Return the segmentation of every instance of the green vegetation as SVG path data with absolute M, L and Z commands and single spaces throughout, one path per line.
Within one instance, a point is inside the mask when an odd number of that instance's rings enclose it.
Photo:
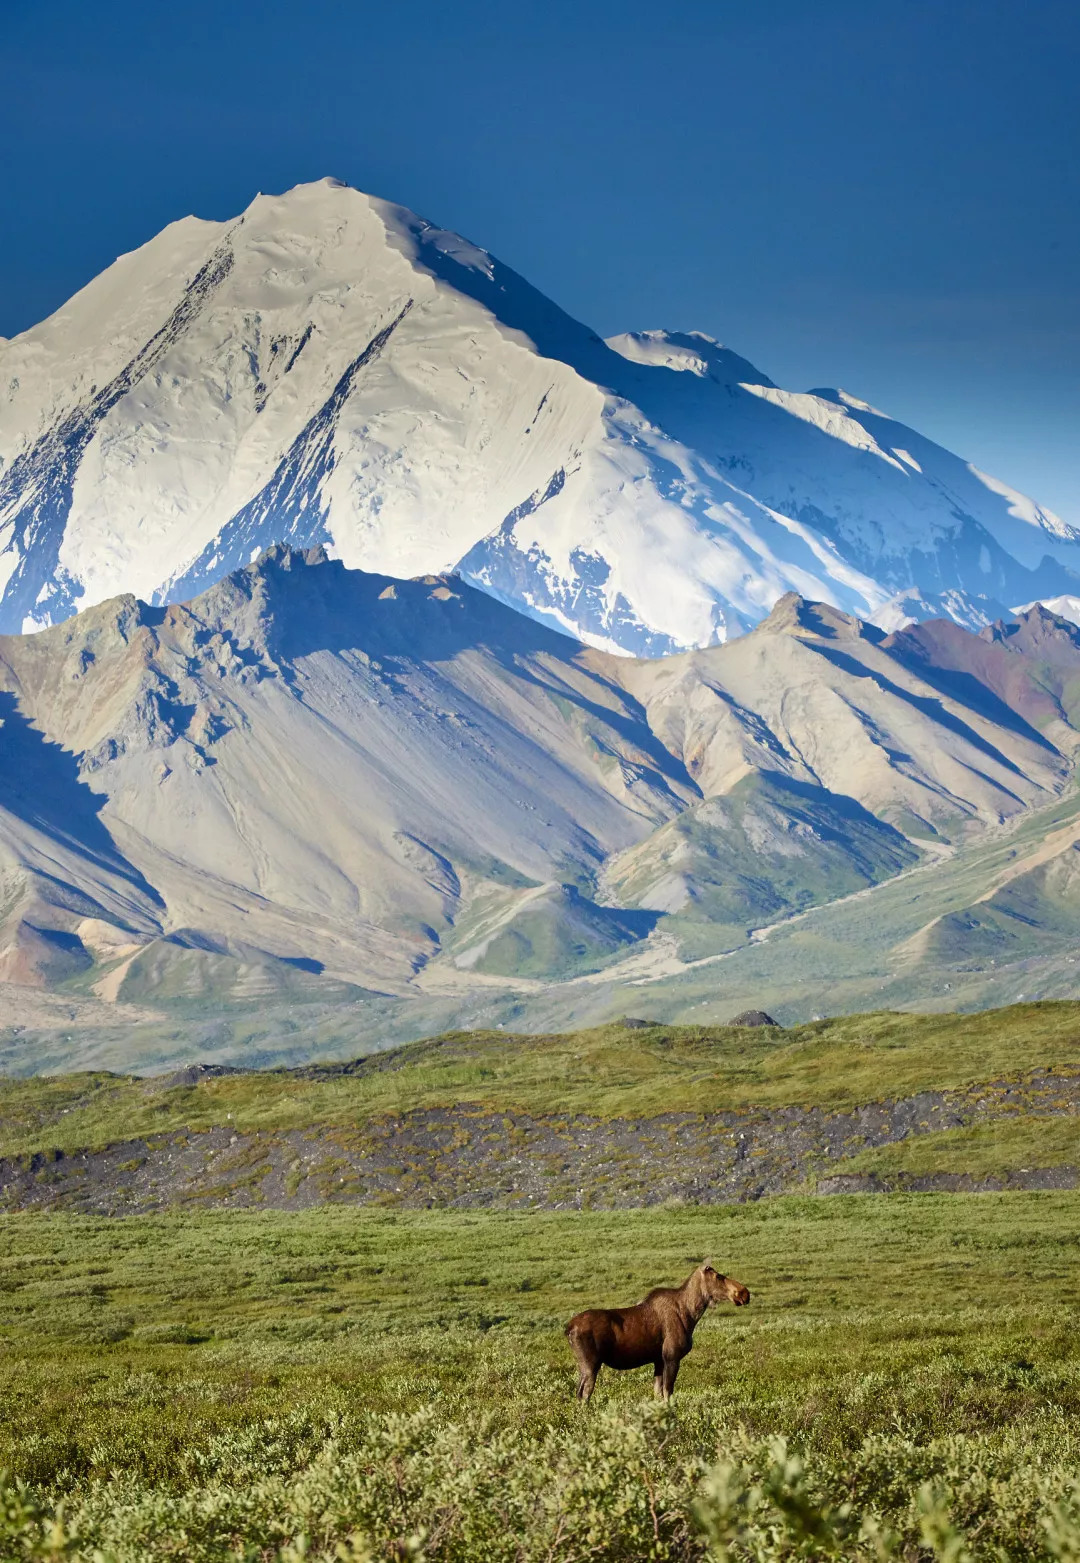
M 123 979 L 118 988 L 118 997 L 127 1003 L 141 1004 L 145 1001 L 166 1008 L 177 1002 L 197 1012 L 210 997 L 219 1007 L 249 1004 L 253 993 L 265 1001 L 307 1003 L 346 1003 L 364 991 L 348 983 L 316 978 L 305 970 L 254 953 L 245 963 L 207 950 L 188 948 L 157 938 L 132 959 L 117 963 L 123 966 Z M 91 966 L 80 982 L 69 984 L 70 991 L 88 993 L 102 977 L 102 966 Z
M 471 968 L 485 974 L 558 979 L 580 972 L 594 970 L 649 932 L 657 919 L 651 914 L 600 906 L 569 883 L 548 888 L 524 901 L 501 923 L 474 960 Z
M 1080 928 L 1080 906 L 1076 892 L 1080 883 L 1080 856 L 1074 848 L 1020 875 L 975 905 L 943 917 L 929 931 L 924 943 L 927 954 L 969 966 L 982 965 L 990 958 L 1000 961 L 1075 950 Z
M 101 1146 L 117 1140 L 230 1123 L 237 1131 L 344 1126 L 385 1113 L 464 1103 L 487 1109 L 594 1114 L 605 1118 L 676 1112 L 708 1112 L 743 1106 L 817 1105 L 838 1107 L 1049 1070 L 1074 1075 L 1080 1068 L 1080 1003 L 1059 1002 L 1022 1005 L 979 1015 L 874 1014 L 823 1020 L 787 1030 L 666 1026 L 631 1029 L 615 1024 L 577 1033 L 519 1038 L 503 1032 L 454 1033 L 363 1060 L 352 1073 L 265 1071 L 210 1077 L 191 1087 L 100 1073 L 0 1081 L 0 1156 Z
M 718 965 L 707 963 L 662 978 L 647 989 L 647 1012 L 681 1020 L 716 1017 L 719 990 L 726 1015 L 758 1003 L 783 1020 L 817 1009 L 832 1013 L 881 1007 L 972 1008 L 1007 1005 L 1025 996 L 1069 998 L 1077 992 L 1075 915 L 1054 869 L 1041 888 L 1030 860 L 1056 839 L 1060 853 L 1070 855 L 1070 836 L 1080 820 L 1080 791 L 1071 785 L 1061 798 L 1013 824 L 958 847 L 955 854 L 940 861 L 930 857 L 912 871 L 889 878 L 865 892 L 774 925 L 767 939 L 744 943 Z M 1001 949 L 950 936 L 949 924 L 939 935 L 935 921 L 974 913 L 1011 932 Z M 1047 917 L 1045 940 L 1034 939 L 1008 908 L 1024 915 L 1022 901 L 1038 890 L 1037 915 Z M 944 835 L 962 841 L 964 832 L 936 821 Z M 1015 898 L 1005 887 L 1015 874 L 1019 882 Z M 731 949 L 726 927 L 721 949 Z M 707 955 L 705 939 L 693 953 Z
M 947 1131 L 921 1135 L 848 1158 L 837 1170 L 846 1173 L 874 1173 L 886 1178 L 898 1175 L 965 1174 L 978 1178 L 1014 1170 L 1077 1166 L 1080 1161 L 1080 1128 L 1075 1117 L 1044 1117 L 1033 1114 Z
M 0 1556 L 119 1563 L 245 1559 L 615 1560 L 662 1559 L 1076 1559 L 1080 1545 L 1080 1347 L 1074 1325 L 1080 1194 L 778 1200 L 747 1207 L 594 1214 L 385 1213 L 337 1210 L 104 1220 L 14 1215 L 0 1222 Z M 603 1375 L 590 1411 L 576 1408 L 562 1322 L 581 1305 L 630 1301 L 655 1282 L 680 1280 L 706 1254 L 752 1286 L 752 1307 L 707 1315 L 670 1410 L 650 1405 L 651 1374 Z
M 915 864 L 919 854 L 892 825 L 878 819 L 851 799 L 801 784 L 776 772 L 747 774 L 723 797 L 710 797 L 668 822 L 610 866 L 606 878 L 626 904 L 652 904 L 650 897 L 673 880 L 686 884 L 690 898 L 666 929 L 681 938 L 684 927 L 704 948 L 711 935 L 711 949 L 724 948 L 722 929 L 738 928 L 743 943 L 748 930 L 849 894 L 884 880 Z
M 774 1199 L 752 1205 L 581 1212 L 412 1211 L 326 1205 L 299 1213 L 197 1209 L 115 1219 L 27 1213 L 0 1218 L 0 1557 L 81 1563 L 376 1561 L 535 1563 L 841 1560 L 1080 1560 L 1080 1340 L 1075 1329 L 1080 1193 Z M 610 1025 L 564 1035 L 459 1032 L 363 1059 L 349 1069 L 215 1075 L 189 1085 L 99 1073 L 0 1082 L 0 1156 L 45 1155 L 44 1178 L 61 1151 L 145 1137 L 153 1147 L 188 1129 L 295 1130 L 335 1145 L 367 1120 L 433 1105 L 622 1117 L 786 1105 L 837 1107 L 1011 1078 L 1029 1084 L 1017 1115 L 859 1151 L 833 1168 L 895 1176 L 1078 1164 L 1076 1121 L 1039 1074 L 1080 1074 L 1080 1004 L 1045 1002 L 975 1016 L 881 1013 L 768 1029 Z M 656 1283 L 678 1281 L 705 1256 L 748 1283 L 754 1303 L 705 1318 L 671 1409 L 650 1403 L 651 1374 L 605 1375 L 589 1412 L 577 1408 L 563 1322 L 582 1305 L 630 1302 Z M 220 1161 L 221 1176 L 257 1178 L 265 1144 L 241 1142 Z M 137 1174 L 142 1158 L 124 1148 L 119 1172 Z
M 604 953 L 586 937 L 572 961 L 600 968 L 589 978 L 540 983 L 519 973 L 474 984 L 459 973 L 454 985 L 400 997 L 351 989 L 298 970 L 280 991 L 245 961 L 216 971 L 180 960 L 175 998 L 163 998 L 159 986 L 139 1005 L 90 1003 L 86 976 L 66 985 L 62 999 L 24 993 L 10 1015 L 0 1018 L 0 1070 L 16 1075 L 77 1068 L 162 1069 L 198 1056 L 251 1068 L 297 1065 L 457 1031 L 571 1032 L 599 1025 L 625 1010 L 630 991 L 636 1013 L 670 1023 L 715 1027 L 742 1009 L 764 1007 L 784 1023 L 826 1013 L 907 1009 L 980 1010 L 1033 998 L 1072 1000 L 1077 992 L 1076 897 L 1070 882 L 1071 843 L 1080 825 L 1080 791 L 1072 785 L 1063 796 L 937 861 L 931 850 L 912 868 L 831 902 L 786 916 L 769 926 L 768 937 L 748 938 L 747 927 L 765 922 L 744 904 L 710 909 L 734 921 L 693 921 L 693 905 L 661 923 L 660 938 Z M 488 860 L 465 869 L 489 881 L 490 892 L 445 942 L 448 962 L 481 942 L 513 890 L 529 888 Z M 621 854 L 618 875 L 643 873 L 636 895 L 664 865 Z M 962 842 L 962 822 L 937 821 L 941 833 Z M 1036 864 L 1048 844 L 1060 854 L 1042 870 Z M 676 937 L 683 965 L 673 961 L 664 930 Z M 583 898 L 597 893 L 585 874 L 576 886 Z M 523 945 L 506 952 L 511 965 L 527 956 Z M 565 884 L 576 882 L 568 863 L 558 869 Z M 628 987 L 625 960 L 634 962 L 634 986 Z M 702 894 L 710 868 L 702 859 Z M 981 925 L 969 943 L 972 917 Z M 1031 918 L 1043 932 L 1032 937 Z

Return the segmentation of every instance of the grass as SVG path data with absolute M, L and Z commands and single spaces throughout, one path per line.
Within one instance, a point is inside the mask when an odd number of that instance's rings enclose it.
M 118 1140 L 231 1123 L 238 1131 L 340 1126 L 410 1109 L 471 1104 L 481 1109 L 594 1114 L 605 1118 L 796 1104 L 838 1107 L 1049 1070 L 1074 1074 L 1080 1067 L 1080 1003 L 1030 1003 L 979 1015 L 878 1013 L 813 1022 L 787 1031 L 677 1026 L 626 1029 L 616 1024 L 564 1035 L 519 1037 L 500 1032 L 455 1033 L 376 1056 L 353 1074 L 250 1072 L 209 1078 L 190 1088 L 103 1073 L 0 1080 L 0 1156 L 102 1146 Z
M 1070 895 L 1055 891 L 1049 936 L 1033 948 L 1012 946 L 972 962 L 959 950 L 935 949 L 934 919 L 982 913 L 1002 881 L 1054 833 L 1080 820 L 1080 789 L 1071 785 L 1064 795 L 978 840 L 963 845 L 948 859 L 885 879 L 873 888 L 773 925 L 768 939 L 748 942 L 742 914 L 733 924 L 696 922 L 682 912 L 667 925 L 693 966 L 628 988 L 620 961 L 586 983 L 578 980 L 520 987 L 495 981 L 405 998 L 328 986 L 325 978 L 283 994 L 241 999 L 223 968 L 203 992 L 166 1000 L 156 992 L 151 1009 L 88 1002 L 83 978 L 53 996 L 24 994 L 12 1015 L 0 1018 L 0 1068 L 15 1075 L 96 1064 L 111 1069 L 161 1069 L 196 1056 L 252 1067 L 306 1063 L 443 1033 L 505 1027 L 518 1032 L 573 1031 L 604 1022 L 626 1009 L 628 990 L 639 1013 L 670 1022 L 715 1026 L 745 1008 L 765 1007 L 783 1021 L 802 1021 L 815 1013 L 891 1009 L 977 1010 L 1034 998 L 1072 1000 L 1077 992 L 1077 954 L 1068 934 Z M 475 863 L 469 872 L 519 890 L 529 883 L 492 862 Z M 448 946 L 448 959 L 479 930 L 475 922 L 458 929 Z M 948 836 L 963 836 L 958 822 L 938 822 Z
M 864 1010 L 873 1006 L 981 1009 L 1026 997 L 1069 998 L 1076 992 L 1076 955 L 1054 932 L 1039 952 L 1019 959 L 990 950 L 981 960 L 955 960 L 956 951 L 936 950 L 931 933 L 929 952 L 906 956 L 907 943 L 936 918 L 967 913 L 1031 852 L 1040 848 L 1056 829 L 1074 824 L 1080 812 L 1080 791 L 1071 785 L 1061 797 L 999 832 L 963 846 L 949 859 L 882 882 L 865 895 L 812 910 L 802 920 L 778 925 L 765 942 L 744 945 L 717 966 L 699 967 L 662 980 L 644 990 L 651 1011 L 683 1020 L 716 1016 L 719 999 L 725 1015 L 751 1004 L 763 1004 L 781 1018 L 804 1016 L 811 1007 L 830 1012 Z
M 0 1559 L 65 1557 L 76 1563 L 294 1563 L 393 1559 L 554 1563 L 647 1559 L 774 1563 L 793 1558 L 880 1560 L 1080 1559 L 1080 1340 L 1075 1329 L 1080 1193 L 770 1199 L 751 1205 L 580 1212 L 403 1211 L 325 1206 L 301 1212 L 188 1210 L 118 1219 L 24 1213 L 0 1219 Z M 436 1104 L 619 1116 L 786 1104 L 842 1105 L 1080 1067 L 1080 1004 L 1053 1002 L 973 1016 L 877 1013 L 780 1030 L 618 1025 L 565 1035 L 453 1034 L 370 1058 L 349 1074 L 263 1072 L 211 1077 L 193 1088 L 106 1074 L 9 1080 L 0 1085 L 0 1155 L 23 1156 L 220 1125 L 341 1136 L 366 1119 Z M 752 1307 L 707 1315 L 681 1374 L 674 1410 L 651 1406 L 649 1373 L 604 1376 L 589 1414 L 576 1407 L 563 1322 L 583 1305 L 628 1303 L 708 1257 L 752 1287 Z M 1026 1114 L 859 1153 L 842 1170 L 919 1173 L 1077 1164 L 1075 1118 L 1039 1115 L 1039 1087 Z M 232 1173 L 249 1178 L 258 1147 L 242 1149 Z
M 919 1176 L 938 1173 L 965 1174 L 979 1178 L 1016 1170 L 1036 1168 L 1073 1167 L 1080 1165 L 1080 1129 L 1075 1118 L 1032 1115 L 918 1136 L 889 1146 L 861 1153 L 843 1162 L 843 1173 L 874 1173 L 886 1178 L 900 1174 Z
M 1080 1345 L 1074 1325 L 1080 1194 L 772 1200 L 754 1206 L 588 1214 L 317 1211 L 96 1219 L 21 1215 L 0 1221 L 0 1556 L 92 1559 L 495 1558 L 499 1559 L 885 1557 L 1077 1557 L 1049 1547 L 1052 1522 L 1071 1545 L 1070 1490 L 1080 1451 Z M 649 1408 L 650 1373 L 603 1375 L 589 1414 L 576 1408 L 562 1322 L 582 1305 L 629 1302 L 657 1282 L 680 1280 L 705 1254 L 752 1286 L 752 1307 L 707 1315 L 682 1373 L 672 1413 Z
M 1080 820 L 1080 791 L 1072 785 L 1063 796 L 981 839 L 959 847 L 954 856 L 884 880 L 874 888 L 774 925 L 767 939 L 747 942 L 745 917 L 732 924 L 694 922 L 681 913 L 669 923 L 687 957 L 700 963 L 628 989 L 620 963 L 589 980 L 521 987 L 493 982 L 405 998 L 357 991 L 346 1000 L 319 981 L 289 994 L 242 1001 L 212 985 L 202 994 L 155 1002 L 150 1010 L 87 1002 L 78 981 L 54 1002 L 25 997 L 7 1022 L 0 1016 L 0 1068 L 14 1074 L 87 1067 L 160 1069 L 197 1056 L 252 1067 L 302 1064 L 444 1033 L 505 1027 L 517 1032 L 572 1031 L 606 1022 L 626 1008 L 628 990 L 639 1013 L 672 1022 L 715 1027 L 745 1008 L 765 1007 L 783 1021 L 802 1021 L 815 1013 L 890 1009 L 977 1010 L 1035 998 L 1072 1000 L 1077 992 L 1077 955 L 1066 930 L 1067 894 L 1047 940 L 1019 959 L 1015 948 L 973 962 L 934 948 L 933 920 L 985 908 L 987 896 L 1054 832 Z M 457 930 L 450 953 L 479 931 L 475 923 Z M 495 881 L 499 865 L 477 863 L 473 872 Z

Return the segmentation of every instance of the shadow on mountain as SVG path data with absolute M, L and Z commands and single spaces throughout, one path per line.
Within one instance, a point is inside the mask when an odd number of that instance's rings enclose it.
M 756 448 L 768 452 L 779 469 L 821 473 L 820 494 L 842 493 L 854 483 L 895 499 L 903 510 L 912 505 L 911 487 L 926 481 L 949 496 L 957 528 L 943 530 L 932 553 L 915 554 L 922 566 L 914 583 L 906 566 L 895 590 L 914 584 L 922 592 L 937 593 L 955 587 L 959 571 L 974 572 L 994 601 L 1012 602 L 1072 590 L 1080 584 L 1074 572 L 1047 552 L 1040 562 L 1023 563 L 1007 551 L 978 516 L 983 515 L 1007 537 L 1030 530 L 1011 513 L 1011 500 L 985 484 L 966 461 L 883 414 L 842 402 L 839 391 L 828 389 L 806 393 L 831 401 L 877 445 L 875 450 L 841 438 L 749 387 L 772 385 L 752 364 L 753 378 L 743 381 L 725 373 L 719 378 L 625 357 L 492 256 L 490 267 L 475 264 L 473 247 L 458 248 L 449 235 L 420 223 L 415 229 L 420 263 L 440 280 L 488 309 L 501 325 L 528 336 L 542 355 L 565 363 L 579 374 L 638 407 L 652 424 L 692 449 L 723 477 L 731 465 L 724 451 Z M 754 494 L 841 546 L 852 564 L 871 573 L 879 572 L 888 548 L 887 536 L 871 537 L 865 547 L 826 510 L 812 503 L 796 507 L 754 487 Z M 917 467 L 894 454 L 897 443 L 916 457 Z M 737 472 L 731 478 L 738 490 L 746 485 Z
M 608 873 L 608 888 L 623 902 L 654 907 L 673 915 L 667 930 L 675 934 L 687 955 L 714 953 L 726 941 L 743 942 L 751 930 L 869 887 L 914 865 L 920 854 L 894 825 L 871 814 L 858 800 L 772 770 L 763 770 L 743 777 L 728 794 L 707 799 L 677 816 L 617 860 Z
M 566 660 L 582 649 L 578 641 L 508 607 L 452 575 L 429 575 L 408 580 L 346 568 L 340 561 L 328 559 L 321 548 L 301 550 L 279 543 L 266 550 L 254 564 L 237 573 L 250 581 L 261 580 L 264 586 L 267 642 L 274 655 L 290 662 L 322 650 L 338 654 L 358 650 L 373 658 L 401 657 L 416 661 L 440 661 L 474 648 L 529 655 L 544 652 Z M 213 613 L 216 605 L 210 592 L 189 606 Z
M 323 650 L 339 655 L 360 653 L 385 664 L 433 664 L 479 650 L 523 683 L 529 683 L 577 707 L 588 720 L 600 723 L 640 751 L 664 779 L 696 795 L 699 790 L 682 765 L 652 734 L 642 709 L 632 697 L 591 668 L 588 676 L 612 692 L 617 708 L 591 699 L 554 669 L 549 681 L 530 659 L 543 654 L 566 669 L 583 649 L 579 642 L 507 606 L 455 576 L 428 576 L 406 581 L 347 569 L 340 562 L 326 560 L 319 549 L 302 553 L 281 545 L 268 551 L 250 570 L 257 570 L 267 585 L 268 642 L 275 656 L 291 662 Z
M 0 807 L 35 830 L 58 841 L 123 878 L 158 907 L 165 905 L 155 889 L 116 847 L 99 814 L 106 801 L 80 779 L 77 758 L 36 729 L 19 709 L 14 694 L 0 691 Z
M 481 975 L 565 979 L 599 969 L 651 933 L 662 914 L 650 909 L 602 906 L 580 893 L 574 885 L 553 885 L 543 894 L 526 902 L 468 964 Z
M 838 822 L 867 827 L 891 842 L 899 851 L 908 852 L 910 847 L 902 833 L 886 821 L 881 819 L 853 797 L 778 771 L 763 768 L 756 777 L 747 777 L 737 785 L 751 790 L 756 787 L 776 801 L 792 807 L 798 802 L 819 813 L 826 809 L 834 824 Z M 816 819 L 815 823 L 823 835 L 842 843 L 848 839 L 843 829 L 829 829 Z
M 988 741 L 959 717 L 947 709 L 940 700 L 921 696 L 894 683 L 876 670 L 869 669 L 852 657 L 832 646 L 822 645 L 817 648 L 818 652 L 840 670 L 858 678 L 870 680 L 886 693 L 912 706 L 929 719 L 969 743 L 980 752 L 1016 776 L 1023 778 L 1024 772 L 999 749 Z
M 1012 705 L 1000 696 L 974 672 L 931 659 L 925 653 L 928 644 L 931 655 L 939 649 L 935 637 L 929 634 L 912 635 L 906 630 L 898 633 L 885 648 L 903 666 L 943 695 L 978 713 L 996 725 L 1010 731 L 1051 753 L 1057 753 L 1055 746 Z M 1017 698 L 1025 698 L 1029 707 L 1041 707 L 1047 716 L 1059 715 L 1055 698 L 1025 673 L 1024 684 L 1017 692 Z M 968 636 L 963 648 L 967 650 L 973 638 Z M 932 626 L 918 626 L 920 632 Z M 990 678 L 991 670 L 987 669 L 985 677 Z

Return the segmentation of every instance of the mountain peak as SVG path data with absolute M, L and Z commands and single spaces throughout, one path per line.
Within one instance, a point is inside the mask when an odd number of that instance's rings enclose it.
M 747 360 L 701 331 L 642 331 L 602 340 L 476 243 L 330 177 L 257 199 L 230 222 L 180 221 L 105 271 L 51 318 L 0 349 L 0 632 L 35 630 L 124 591 L 159 606 L 192 598 L 277 543 L 326 549 L 349 567 L 401 578 L 451 570 L 516 609 L 598 648 L 651 656 L 724 642 L 762 620 L 766 605 L 791 592 L 867 621 L 902 600 L 978 626 L 1017 602 L 1080 590 L 1080 532 L 844 391 L 835 402 L 781 389 Z
M 546 652 L 565 658 L 577 655 L 580 645 L 556 630 L 512 609 L 450 572 L 433 572 L 409 578 L 350 569 L 320 546 L 304 549 L 279 543 L 175 609 L 149 611 L 184 616 L 209 632 L 224 634 L 276 667 L 319 649 L 437 663 L 466 649 L 490 643 L 501 645 L 506 655 Z
M 849 895 L 913 864 L 927 835 L 960 841 L 1059 794 L 1070 779 L 1071 693 L 1080 650 L 1057 677 L 1041 650 L 1029 662 L 949 624 L 927 625 L 885 644 L 850 614 L 791 592 L 752 638 L 667 664 L 592 653 L 444 571 L 407 580 L 350 570 L 320 549 L 277 545 L 186 604 L 153 608 L 128 597 L 97 606 L 42 634 L 0 641 L 0 715 L 8 761 L 0 780 L 0 851 L 8 894 L 0 913 L 0 964 L 23 983 L 81 980 L 106 1000 L 264 993 L 264 982 L 356 983 L 396 1002 L 441 993 L 456 1006 L 480 1002 L 492 978 L 554 981 L 601 968 L 658 930 L 729 949 L 732 928 L 760 928 L 813 903 Z
M 1015 618 L 1010 621 L 1000 619 L 980 631 L 980 639 L 1004 645 L 1013 650 L 1054 661 L 1074 662 L 1080 652 L 1080 627 L 1063 615 L 1054 611 L 1043 602 L 1035 602 L 1017 611 Z
M 884 633 L 873 626 L 827 603 L 808 600 L 793 592 L 788 592 L 776 602 L 768 615 L 756 628 L 755 632 L 768 634 L 787 633 L 827 639 L 856 639 L 876 641 L 884 638 Z
M 249 569 L 257 573 L 263 573 L 272 568 L 278 568 L 286 570 L 303 567 L 314 567 L 331 562 L 324 544 L 320 543 L 305 548 L 279 542 L 270 545 L 255 559 Z

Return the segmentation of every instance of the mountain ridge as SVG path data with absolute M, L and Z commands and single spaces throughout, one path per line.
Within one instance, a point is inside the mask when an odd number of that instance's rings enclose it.
M 323 549 L 277 546 L 184 605 L 148 605 L 127 594 L 34 635 L 0 638 L 0 981 L 124 1012 L 211 1004 L 217 1020 L 279 1001 L 295 1017 L 313 1004 L 338 1016 L 436 1014 L 447 1024 L 481 1004 L 610 1003 L 625 1013 L 627 984 L 699 983 L 698 971 L 799 918 L 945 866 L 1070 799 L 1080 727 L 1080 629 L 1040 608 L 975 635 L 945 620 L 888 633 L 834 608 L 788 595 L 754 631 L 727 644 L 661 659 L 631 659 L 584 646 L 448 574 L 404 580 L 349 570 Z M 1007 877 L 989 882 L 973 946 L 1013 938 Z M 1029 889 L 1050 925 L 1065 930 L 1058 868 Z M 932 940 L 964 940 L 950 922 Z M 1070 825 L 1049 858 L 1071 850 Z

